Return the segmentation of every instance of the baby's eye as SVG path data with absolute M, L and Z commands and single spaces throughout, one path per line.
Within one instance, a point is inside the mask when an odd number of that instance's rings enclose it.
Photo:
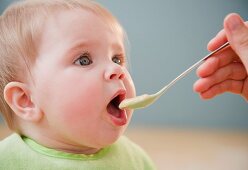
M 90 58 L 89 54 L 87 53 L 83 54 L 82 54 L 74 63 L 78 65 L 85 66 L 89 65 L 93 63 L 91 59 Z
M 119 56 L 117 55 L 113 57 L 112 60 L 113 62 L 117 64 L 122 65 L 124 64 L 124 60 L 122 56 Z

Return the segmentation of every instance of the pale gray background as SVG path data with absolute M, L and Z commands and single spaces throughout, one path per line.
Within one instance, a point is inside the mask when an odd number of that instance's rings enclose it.
M 128 33 L 130 44 L 131 73 L 136 86 L 138 95 L 145 93 L 152 93 L 158 90 L 195 62 L 208 53 L 206 46 L 208 42 L 222 27 L 224 17 L 229 13 L 234 12 L 238 13 L 248 21 L 248 0 L 242 0 L 162 0 L 97 0 L 104 6 L 110 10 L 120 21 Z M 153 105 L 145 109 L 135 111 L 131 126 L 139 125 L 154 126 L 173 127 L 214 128 L 248 130 L 248 105 L 241 97 L 227 93 L 212 100 L 206 101 L 201 100 L 197 94 L 193 92 L 192 85 L 197 78 L 194 71 L 190 75 L 181 80 Z M 0 0 L 0 10 L 3 10 L 10 0 Z

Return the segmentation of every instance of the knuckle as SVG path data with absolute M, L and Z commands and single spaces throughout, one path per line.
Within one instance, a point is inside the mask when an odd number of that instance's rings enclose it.
M 240 39 L 239 44 L 241 48 L 248 48 L 248 35 L 244 36 L 243 35 Z

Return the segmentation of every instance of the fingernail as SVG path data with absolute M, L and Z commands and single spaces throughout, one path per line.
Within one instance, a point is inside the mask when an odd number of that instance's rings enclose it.
M 242 24 L 242 23 L 241 19 L 237 16 L 231 16 L 228 20 L 227 25 L 231 31 L 234 31 L 238 29 Z

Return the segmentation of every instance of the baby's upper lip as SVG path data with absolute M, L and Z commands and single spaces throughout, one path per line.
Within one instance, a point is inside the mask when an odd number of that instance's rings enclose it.
M 126 90 L 124 89 L 119 89 L 113 96 L 110 101 L 111 101 L 118 96 L 119 96 L 119 103 L 121 103 L 126 97 Z

